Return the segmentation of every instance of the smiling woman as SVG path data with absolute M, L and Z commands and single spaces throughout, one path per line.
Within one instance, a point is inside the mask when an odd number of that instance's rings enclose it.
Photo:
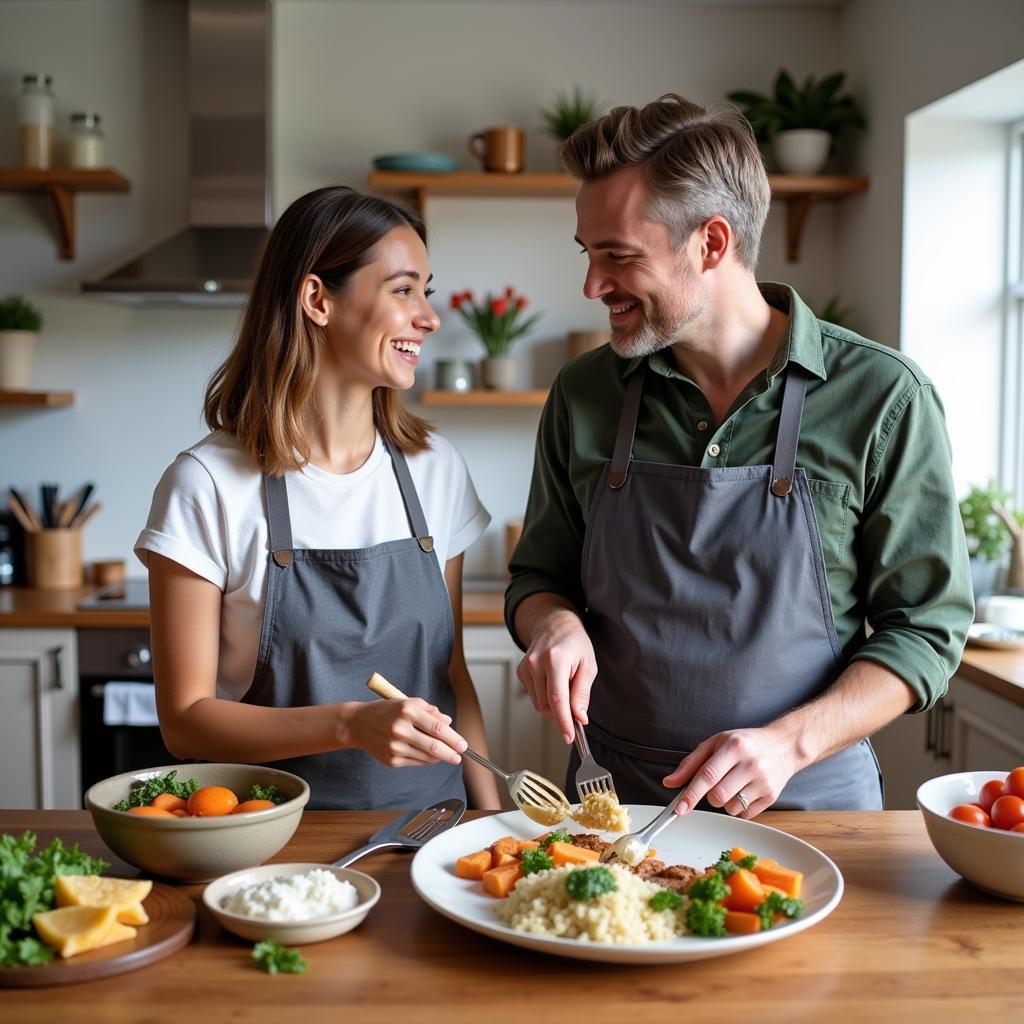
M 312 806 L 339 808 L 411 807 L 439 798 L 469 795 L 480 808 L 499 806 L 493 780 L 474 765 L 462 771 L 460 752 L 467 747 L 486 748 L 479 705 L 464 661 L 461 642 L 461 554 L 489 522 L 458 452 L 402 406 L 396 393 L 413 386 L 421 345 L 441 324 L 431 305 L 425 228 L 417 217 L 386 201 L 334 186 L 301 196 L 284 212 L 268 239 L 236 345 L 206 390 L 205 414 L 212 433 L 180 455 L 157 486 L 149 521 L 135 548 L 150 570 L 151 625 L 158 713 L 165 742 L 176 757 L 274 763 L 308 780 Z M 398 702 L 365 700 L 365 681 L 375 670 L 399 681 L 412 698 Z

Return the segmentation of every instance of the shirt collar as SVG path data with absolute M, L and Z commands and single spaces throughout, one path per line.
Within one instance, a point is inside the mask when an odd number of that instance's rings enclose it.
M 814 313 L 789 285 L 772 282 L 759 282 L 758 286 L 767 302 L 774 307 L 790 315 L 787 330 L 767 370 L 769 384 L 792 360 L 823 380 L 827 379 L 824 363 L 819 323 Z M 663 349 L 648 357 L 651 369 L 666 377 L 684 379 Z M 624 361 L 622 372 L 624 378 L 630 376 L 642 362 L 643 356 Z

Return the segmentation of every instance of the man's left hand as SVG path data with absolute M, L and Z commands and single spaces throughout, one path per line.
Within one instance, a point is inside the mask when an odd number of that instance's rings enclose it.
M 702 742 L 682 760 L 677 768 L 662 781 L 667 787 L 678 788 L 689 783 L 686 793 L 675 809 L 678 814 L 684 814 L 693 809 L 705 795 L 712 806 L 721 807 L 736 817 L 752 818 L 768 808 L 775 802 L 790 779 L 802 766 L 798 761 L 793 740 L 776 729 L 767 727 L 730 730 L 719 733 Z M 738 797 L 741 792 L 746 802 L 746 807 Z

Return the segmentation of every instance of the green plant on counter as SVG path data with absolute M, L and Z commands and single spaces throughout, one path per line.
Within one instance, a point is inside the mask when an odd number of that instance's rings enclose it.
M 1024 511 L 1008 512 L 1006 506 L 1011 496 L 1009 492 L 999 489 L 991 480 L 985 488 L 974 486 L 959 504 L 960 512 L 971 556 L 991 561 L 998 561 L 1011 545 L 1012 537 L 1010 530 L 1000 517 L 1000 510 L 1005 515 L 1009 515 L 1024 527 Z
M 540 111 L 546 132 L 558 140 L 566 140 L 581 126 L 599 117 L 602 107 L 592 95 L 585 94 L 577 84 L 570 94 L 557 93 L 552 104 Z
M 835 295 L 829 299 L 823 308 L 817 315 L 818 319 L 843 327 L 849 328 L 851 318 L 854 312 L 852 307 L 842 305 L 840 295 Z
M 866 126 L 864 118 L 852 95 L 838 95 L 845 78 L 845 72 L 837 72 L 817 81 L 813 75 L 809 75 L 802 86 L 798 85 L 787 71 L 783 69 L 777 73 L 771 96 L 747 90 L 734 91 L 727 94 L 728 99 L 738 105 L 753 128 L 759 142 L 769 142 L 781 131 L 800 129 L 826 130 L 834 137 L 848 129 L 862 129 Z
M 38 309 L 20 296 L 10 295 L 0 301 L 0 330 L 15 331 L 30 331 L 37 332 L 41 329 L 43 322 L 42 314 Z

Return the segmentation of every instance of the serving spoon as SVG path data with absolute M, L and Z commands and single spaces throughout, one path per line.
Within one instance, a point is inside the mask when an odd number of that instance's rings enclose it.
M 686 792 L 685 787 L 647 826 L 640 830 L 620 837 L 614 841 L 610 847 L 603 851 L 600 857 L 601 862 L 608 862 L 618 860 L 630 866 L 636 866 L 646 858 L 651 843 L 658 834 L 665 829 L 675 815 L 676 808 Z

